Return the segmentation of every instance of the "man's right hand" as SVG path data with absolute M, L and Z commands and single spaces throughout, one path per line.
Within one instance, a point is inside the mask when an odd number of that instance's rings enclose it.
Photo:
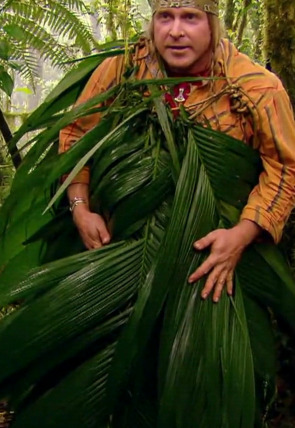
M 68 187 L 67 192 L 69 201 L 74 201 L 78 199 L 82 200 L 84 202 L 75 204 L 72 211 L 73 220 L 78 230 L 82 240 L 88 250 L 99 248 L 109 243 L 111 239 L 111 237 L 103 217 L 90 211 L 89 206 L 89 195 L 88 184 L 84 183 L 73 183 Z
M 103 217 L 97 214 L 90 211 L 87 205 L 79 204 L 74 208 L 73 215 L 73 220 L 78 230 L 82 240 L 87 249 L 96 249 L 101 247 L 109 243 L 111 239 L 111 237 Z

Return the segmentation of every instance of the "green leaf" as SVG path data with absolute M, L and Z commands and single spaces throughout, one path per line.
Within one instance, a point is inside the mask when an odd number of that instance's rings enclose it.
M 4 39 L 3 39 L 1 40 L 0 41 L 0 58 L 7 61 L 9 59 L 10 55 L 10 47 L 8 41 Z
M 276 391 L 276 375 L 277 365 L 276 356 L 273 351 L 276 346 L 275 342 L 273 320 L 269 308 L 265 308 L 254 299 L 249 297 L 246 293 L 243 293 L 243 297 L 252 352 L 255 371 L 256 407 L 256 422 L 257 426 L 261 426 L 261 415 L 265 419 L 269 410 L 270 406 L 275 397 Z
M 195 230 L 191 225 L 187 223 L 191 205 L 195 194 L 195 181 L 199 173 L 200 164 L 197 163 L 197 159 L 194 144 L 190 141 L 189 150 L 182 167 L 179 179 L 172 211 L 170 223 L 166 235 L 159 252 L 159 257 L 154 263 L 152 270 L 146 280 L 146 284 L 143 286 L 129 323 L 117 347 L 115 358 L 109 380 L 110 402 L 111 407 L 115 403 L 121 388 L 126 382 L 126 378 L 130 369 L 148 342 L 153 326 L 162 309 L 172 280 L 179 281 L 179 275 L 175 271 L 181 246 L 181 239 L 187 227 L 190 231 Z M 185 241 L 187 246 L 186 251 L 191 252 L 190 257 L 193 257 L 192 247 L 193 241 L 191 235 L 189 241 Z M 212 216 L 206 219 L 208 231 L 212 228 Z M 183 267 L 182 274 L 187 278 L 186 266 L 183 262 L 179 265 Z M 194 218 L 198 221 L 199 217 L 195 214 Z M 193 168 L 189 168 L 188 165 L 193 165 Z M 186 205 L 185 211 L 181 208 Z M 168 258 L 172 263 L 167 263 Z
M 20 310 L 14 313 L 9 317 L 3 319 L 0 325 L 0 335 L 3 339 L 3 346 L 11 340 L 18 340 L 18 349 L 13 358 L 8 358 L 9 346 L 0 356 L 0 360 L 3 369 L 0 374 L 0 382 L 3 381 L 16 371 L 23 369 L 30 362 L 39 359 L 41 348 L 43 356 L 57 348 L 62 348 L 65 340 L 69 340 L 77 334 L 81 334 L 107 318 L 112 313 L 117 313 L 126 306 L 136 292 L 138 284 L 139 268 L 142 258 L 142 242 L 136 242 L 127 246 L 123 245 L 113 251 L 111 257 L 108 252 L 96 251 L 98 257 L 89 265 L 85 259 L 82 267 L 78 269 L 72 265 L 75 275 L 70 275 L 65 279 L 59 280 L 59 276 L 54 276 L 48 291 L 38 295 L 34 302 L 22 306 Z M 25 328 L 20 335 L 20 325 L 29 325 L 34 326 L 33 330 Z M 32 281 L 27 285 L 31 287 L 35 285 Z M 63 324 L 60 323 L 60 315 L 63 319 Z M 63 264 L 67 264 L 67 260 L 63 260 Z M 93 256 L 90 251 L 88 258 Z M 118 257 L 113 258 L 114 252 Z M 51 304 L 47 305 L 50 299 Z
M 154 101 L 158 119 L 160 123 L 166 138 L 169 152 L 170 151 L 173 168 L 173 175 L 176 182 L 180 171 L 180 165 L 178 156 L 174 139 L 169 123 L 167 111 L 162 101 L 157 98 Z
M 25 31 L 18 25 L 16 24 L 8 24 L 3 26 L 3 30 L 10 36 L 18 41 L 22 42 L 23 41 L 26 39 L 26 35 Z
M 44 395 L 35 403 L 30 406 L 24 411 L 20 413 L 16 421 L 13 425 L 15 428 L 19 427 L 35 428 L 39 427 L 48 428 L 67 426 L 74 428 L 79 428 L 82 426 L 86 428 L 102 427 L 107 428 L 109 418 L 106 409 L 105 384 L 109 367 L 111 363 L 114 345 L 110 345 L 96 355 L 73 370 L 57 385 L 49 393 Z M 50 406 L 48 406 L 52 401 L 56 402 L 55 416 L 53 423 Z M 102 377 L 103 381 L 96 381 Z
M 223 414 L 223 422 L 229 426 L 237 426 L 235 418 L 240 421 L 244 427 L 252 426 L 254 419 L 254 378 L 252 358 L 241 297 L 238 309 L 234 305 L 230 311 L 219 304 L 215 311 L 211 300 L 203 304 L 197 291 L 203 281 L 193 287 L 187 284 L 187 275 L 200 260 L 200 256 L 195 258 L 192 248 L 193 241 L 206 232 L 206 227 L 213 228 L 217 219 L 211 190 L 206 185 L 205 171 L 198 161 L 196 148 L 191 138 L 187 155 L 184 160 L 175 196 L 175 203 L 166 236 L 160 248 L 159 257 L 138 298 L 133 313 L 119 342 L 110 374 L 108 391 L 111 405 L 117 401 L 120 391 L 125 385 L 130 367 L 137 367 L 143 356 L 157 317 L 164 309 L 163 341 L 160 351 L 160 392 L 160 405 L 159 426 L 175 426 L 186 427 L 193 422 L 205 427 L 216 425 Z M 229 410 L 232 406 L 232 396 L 236 401 L 236 406 L 239 410 L 233 416 Z M 212 338 L 206 334 L 207 323 L 211 332 L 216 332 Z M 228 374 L 227 362 L 231 368 L 231 377 L 227 378 Z M 219 411 L 213 411 L 210 407 L 210 402 L 215 410 L 218 402 Z M 224 331 L 224 325 L 229 325 L 228 335 Z M 192 335 L 194 325 L 197 338 Z M 210 318 L 214 320 L 214 326 L 210 324 Z M 236 346 L 234 350 L 230 348 L 229 344 Z M 183 339 L 183 348 L 178 344 Z M 221 327 L 217 337 L 217 326 Z M 234 340 L 236 333 L 240 340 Z M 188 329 L 189 333 L 184 333 L 183 329 Z M 224 297 L 227 306 L 230 302 Z M 196 313 L 196 322 L 192 319 Z M 207 373 L 212 373 L 212 377 L 208 377 Z M 229 356 L 233 359 L 228 363 Z M 168 300 L 164 307 L 166 296 Z M 186 320 L 191 314 L 191 320 Z M 219 355 L 224 350 L 225 355 Z M 203 313 L 206 307 L 208 312 Z M 191 375 L 196 372 L 196 377 Z M 219 315 L 214 313 L 218 310 Z M 166 261 L 171 260 L 171 264 Z
M 14 81 L 4 68 L 0 66 L 0 89 L 4 91 L 8 96 L 11 96 L 14 86 Z

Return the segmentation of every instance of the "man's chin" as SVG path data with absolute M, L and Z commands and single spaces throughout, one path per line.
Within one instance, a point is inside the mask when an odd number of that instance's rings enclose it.
M 185 63 L 176 61 L 166 61 L 166 69 L 169 71 L 174 74 L 183 74 L 184 76 L 189 74 L 190 68 L 190 64 Z

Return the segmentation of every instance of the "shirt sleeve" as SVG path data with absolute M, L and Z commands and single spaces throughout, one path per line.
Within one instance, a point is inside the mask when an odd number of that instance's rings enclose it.
M 259 115 L 258 122 L 260 123 L 258 136 L 259 142 L 259 149 L 263 166 L 263 170 L 260 175 L 258 184 L 250 194 L 247 204 L 242 212 L 241 219 L 247 219 L 255 222 L 270 234 L 276 244 L 280 240 L 283 230 L 285 224 L 295 203 L 295 125 L 293 112 L 289 98 L 280 81 L 278 81 L 278 87 L 270 91 L 266 91 L 264 102 L 258 106 Z
M 98 66 L 91 76 L 77 101 L 76 106 L 84 103 L 88 100 L 104 92 L 109 89 L 118 82 L 121 64 L 122 66 L 122 61 L 121 57 L 113 57 L 107 59 L 101 64 Z M 98 124 L 101 118 L 101 113 L 95 113 L 93 114 L 79 118 L 62 130 L 61 129 L 59 140 L 59 152 L 62 153 L 70 149 L 72 145 L 76 143 L 84 134 Z M 89 184 L 90 176 L 90 172 L 89 167 L 85 166 L 77 175 L 71 183 L 82 183 Z M 62 178 L 64 180 L 66 176 Z

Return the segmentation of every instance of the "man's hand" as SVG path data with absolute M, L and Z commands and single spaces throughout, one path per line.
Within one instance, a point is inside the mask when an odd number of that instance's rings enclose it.
M 242 220 L 239 224 L 230 229 L 218 229 L 211 232 L 204 237 L 194 243 L 195 250 L 202 250 L 206 248 L 211 247 L 210 255 L 189 278 L 188 281 L 191 283 L 196 281 L 208 273 L 206 282 L 201 294 L 202 298 L 206 299 L 210 293 L 214 288 L 213 297 L 213 301 L 218 302 L 225 284 L 228 295 L 232 295 L 233 291 L 233 277 L 235 268 L 241 256 L 243 251 L 261 232 L 261 228 L 254 222 L 247 220 Z
M 105 223 L 104 219 L 99 215 L 90 211 L 86 205 L 81 204 L 75 207 L 73 213 L 73 220 L 78 230 L 83 242 L 87 249 L 93 249 L 102 247 L 104 245 L 109 243 L 111 238 L 108 230 Z
M 80 203 L 74 206 L 72 213 L 74 222 L 78 230 L 84 244 L 88 250 L 102 247 L 104 245 L 109 243 L 111 238 L 104 219 L 99 215 L 90 211 L 89 206 L 89 194 L 88 185 L 84 183 L 74 183 L 69 186 L 67 190 L 69 201 L 73 201 L 77 198 L 83 200 L 83 203 Z

